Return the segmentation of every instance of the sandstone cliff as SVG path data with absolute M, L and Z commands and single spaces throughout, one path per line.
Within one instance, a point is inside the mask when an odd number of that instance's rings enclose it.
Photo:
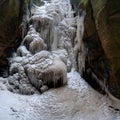
M 95 82 L 99 83 L 102 88 L 115 97 L 120 99 L 120 61 L 120 54 L 119 50 L 120 44 L 119 40 L 120 36 L 120 30 L 119 32 L 120 25 L 120 21 L 119 23 L 120 17 L 120 3 L 119 1 L 107 0 L 79 0 L 79 6 L 75 1 L 71 0 L 72 4 L 78 8 L 79 10 L 82 3 L 86 11 L 87 15 L 86 14 L 85 25 L 85 31 L 83 41 L 84 41 L 83 45 L 85 46 L 86 57 L 85 64 L 85 70 L 83 75 L 89 83 L 93 85 L 96 89 L 97 88 Z

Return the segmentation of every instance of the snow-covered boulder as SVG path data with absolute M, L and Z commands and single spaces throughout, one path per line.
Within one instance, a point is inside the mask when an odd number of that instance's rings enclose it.
M 29 59 L 32 59 L 33 61 L 30 64 L 26 65 L 26 70 L 25 70 L 30 81 L 36 88 L 40 90 L 40 88 L 44 85 L 46 85 L 50 87 L 57 87 L 63 85 L 65 85 L 67 82 L 67 70 L 66 66 L 59 58 L 55 57 L 50 53 L 46 51 L 41 51 L 41 52 L 36 54 L 34 57 L 35 59 L 33 60 L 33 57 Z M 39 56 L 39 60 L 38 58 Z

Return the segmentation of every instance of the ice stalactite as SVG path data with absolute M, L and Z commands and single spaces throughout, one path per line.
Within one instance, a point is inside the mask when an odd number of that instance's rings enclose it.
M 82 74 L 83 69 L 84 71 L 85 63 L 85 54 L 84 50 L 85 52 L 84 47 L 83 41 L 84 27 L 84 19 L 86 14 L 85 11 L 80 9 L 78 13 L 77 20 L 77 31 L 76 35 L 75 44 L 74 50 L 75 56 L 77 62 L 77 66 L 80 73 Z

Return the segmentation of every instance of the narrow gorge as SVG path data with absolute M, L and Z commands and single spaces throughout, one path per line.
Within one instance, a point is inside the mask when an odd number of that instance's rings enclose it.
M 119 81 L 113 72 L 114 68 L 113 67 L 114 65 L 111 60 L 108 53 L 109 47 L 106 47 L 103 39 L 105 34 L 102 33 L 101 29 L 105 32 L 104 23 L 100 25 L 98 24 L 99 16 L 104 8 L 101 8 L 104 2 L 101 2 L 100 6 L 93 2 L 96 0 L 37 0 L 33 1 L 31 0 L 7 1 L 1 0 L 0 4 L 3 8 L 0 12 L 1 15 L 0 20 L 0 27 L 2 28 L 0 31 L 0 99 L 0 120 L 72 120 L 120 120 L 120 88 Z M 10 5 L 15 5 L 14 10 Z M 98 8 L 93 8 L 95 4 Z M 111 6 L 107 3 L 107 7 Z M 116 10 L 112 12 L 116 14 Z M 117 67 L 119 73 L 119 67 Z

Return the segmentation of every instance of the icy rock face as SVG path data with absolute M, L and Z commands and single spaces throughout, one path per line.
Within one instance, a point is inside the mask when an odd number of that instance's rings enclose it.
M 35 6 L 32 11 L 32 16 L 29 20 L 29 29 L 20 46 L 17 51 L 16 55 L 10 60 L 11 64 L 10 71 L 11 76 L 8 78 L 8 82 L 7 85 L 9 90 L 15 92 L 25 94 L 32 94 L 38 90 L 42 92 L 46 91 L 48 89 L 47 86 L 50 87 L 58 87 L 66 84 L 67 82 L 67 71 L 71 71 L 71 68 L 75 66 L 74 53 L 72 43 L 73 43 L 76 32 L 75 21 L 69 13 L 68 11 L 69 9 L 71 12 L 71 7 L 69 3 L 69 1 L 59 2 L 55 0 L 54 0 L 50 2 L 52 3 L 46 3 L 44 6 L 40 7 Z M 31 91 L 30 89 L 31 86 Z
M 68 0 L 64 1 L 64 0 L 57 1 L 59 0 L 53 0 L 49 3 L 45 2 L 44 6 L 38 7 L 39 6 L 34 6 L 32 10 L 32 15 L 28 22 L 29 26 L 28 27 L 28 31 L 21 44 L 17 51 L 17 52 L 16 56 L 11 59 L 11 66 L 10 70 L 11 76 L 8 78 L 14 78 L 15 75 L 17 80 L 18 80 L 17 84 L 19 87 L 17 87 L 19 92 L 21 92 L 25 94 L 23 91 L 27 91 L 29 90 L 30 89 L 26 87 L 31 85 L 32 84 L 38 90 L 42 92 L 48 89 L 47 87 L 43 87 L 43 86 L 54 87 L 58 87 L 66 84 L 67 82 L 67 72 L 71 72 L 71 68 L 77 69 L 78 67 L 78 61 L 79 61 L 78 57 L 80 58 L 82 56 L 78 56 L 80 51 L 81 47 L 84 28 L 83 23 L 85 14 L 82 10 L 80 16 L 74 17 L 73 16 L 73 12 L 71 9 L 70 1 Z M 35 92 L 34 89 L 30 92 L 33 93 Z M 15 87 L 12 89 L 16 88 L 16 85 L 12 85 Z M 21 83 L 21 86 L 19 86 L 19 83 Z M 24 88 L 29 89 L 27 90 Z M 77 65 L 76 63 L 77 60 Z
M 80 9 L 78 12 L 77 21 L 76 19 L 77 23 L 76 22 L 77 26 L 77 29 L 75 41 L 74 51 L 76 60 L 77 62 L 77 66 L 80 73 L 82 74 L 83 71 L 85 67 L 85 53 L 83 41 L 84 29 L 84 20 L 86 13 L 84 10 Z

